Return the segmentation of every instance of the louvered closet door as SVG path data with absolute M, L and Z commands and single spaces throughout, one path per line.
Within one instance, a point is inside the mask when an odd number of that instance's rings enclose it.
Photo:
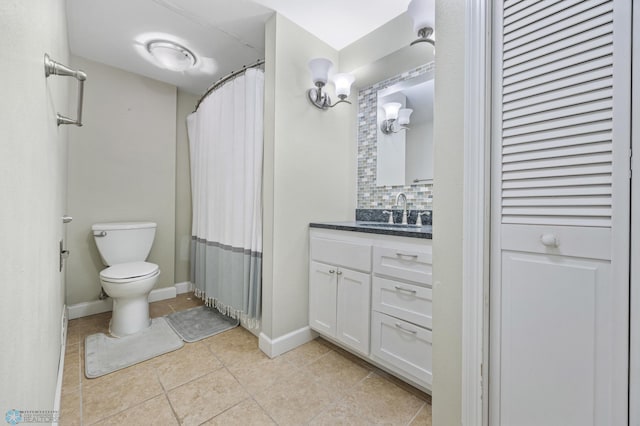
M 631 1 L 589 0 L 495 1 L 493 80 L 492 209 L 491 343 L 490 355 L 490 424 L 495 425 L 627 425 L 629 212 L 630 74 Z

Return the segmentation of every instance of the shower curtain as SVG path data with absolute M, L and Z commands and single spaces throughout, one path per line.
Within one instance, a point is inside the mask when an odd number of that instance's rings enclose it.
M 224 314 L 240 320 L 252 328 L 258 327 L 261 313 L 262 219 L 263 112 L 264 76 L 263 70 L 247 69 L 245 73 L 225 83 L 203 100 L 197 111 L 188 116 L 187 123 L 190 151 L 193 215 L 190 265 L 191 269 L 191 281 L 195 286 L 195 295 Z

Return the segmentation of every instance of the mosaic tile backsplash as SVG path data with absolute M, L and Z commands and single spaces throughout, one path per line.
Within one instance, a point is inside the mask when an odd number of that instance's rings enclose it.
M 432 192 L 432 184 L 421 184 L 402 186 L 376 186 L 377 157 L 377 92 L 382 89 L 408 79 L 421 75 L 434 69 L 435 63 L 431 62 L 360 90 L 358 94 L 358 151 L 357 156 L 358 166 L 357 189 L 357 209 L 391 209 L 395 203 L 395 197 L 398 192 L 404 192 L 407 197 L 408 208 L 418 210 L 431 210 Z

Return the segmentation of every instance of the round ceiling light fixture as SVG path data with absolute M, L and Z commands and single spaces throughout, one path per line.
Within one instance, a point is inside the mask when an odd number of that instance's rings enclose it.
M 166 40 L 153 40 L 146 44 L 147 51 L 154 57 L 160 66 L 171 71 L 182 72 L 194 67 L 197 61 L 196 56 L 190 50 L 183 46 L 174 42 Z

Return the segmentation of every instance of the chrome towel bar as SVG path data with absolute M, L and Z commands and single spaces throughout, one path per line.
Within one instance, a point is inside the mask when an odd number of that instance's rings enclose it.
M 52 75 L 68 76 L 75 77 L 78 81 L 77 113 L 77 118 L 74 120 L 58 113 L 57 114 L 57 125 L 66 124 L 73 124 L 79 127 L 82 126 L 83 93 L 84 89 L 84 82 L 88 76 L 83 71 L 79 70 L 74 70 L 66 66 L 51 59 L 48 54 L 45 53 L 44 57 L 45 73 L 45 77 Z

